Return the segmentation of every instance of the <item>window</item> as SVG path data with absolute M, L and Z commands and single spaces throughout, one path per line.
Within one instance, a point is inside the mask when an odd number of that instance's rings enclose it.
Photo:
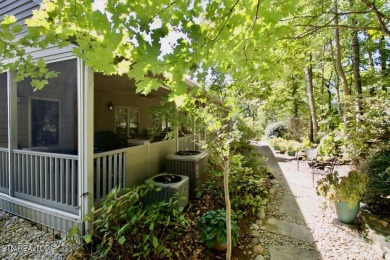
M 139 133 L 139 110 L 134 108 L 120 107 L 116 107 L 116 114 L 115 118 L 116 132 L 119 138 L 123 138 L 125 139 L 129 137 L 129 136 L 136 135 Z
M 54 100 L 32 99 L 31 100 L 31 147 L 48 146 L 52 146 L 59 145 L 59 101 Z

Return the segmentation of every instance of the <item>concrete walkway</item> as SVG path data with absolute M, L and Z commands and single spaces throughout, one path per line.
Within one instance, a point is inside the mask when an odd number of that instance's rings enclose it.
M 304 213 L 310 213 L 314 206 L 310 198 L 317 195 L 312 187 L 311 175 L 300 173 L 294 174 L 290 172 L 283 172 L 278 163 L 284 160 L 283 158 L 276 158 L 271 150 L 264 142 L 257 146 L 258 153 L 262 156 L 267 158 L 266 165 L 273 173 L 276 178 L 276 182 L 284 186 L 286 191 L 283 195 L 282 202 L 279 208 L 280 213 L 291 217 L 292 221 L 284 220 L 279 220 L 275 218 L 269 218 L 261 229 L 278 234 L 313 245 L 314 245 L 314 239 L 307 225 L 303 224 L 298 224 L 295 222 L 304 223 L 305 218 Z M 319 253 L 313 250 L 307 250 L 284 246 L 276 245 L 270 245 L 268 250 L 272 259 L 278 260 L 279 259 L 298 259 L 302 260 L 307 259 L 321 259 Z
M 291 260 L 334 259 L 378 260 L 383 259 L 383 255 L 375 246 L 368 243 L 359 231 L 357 223 L 349 225 L 339 222 L 336 213 L 331 208 L 323 209 L 323 198 L 317 196 L 309 167 L 302 165 L 299 172 L 297 168 L 297 164 L 293 157 L 282 155 L 270 149 L 266 142 L 254 143 L 260 156 L 267 158 L 266 165 L 273 173 L 276 178 L 271 181 L 274 190 L 270 202 L 277 201 L 270 207 L 266 207 L 264 223 L 260 228 L 260 237 L 259 241 L 264 243 L 267 253 L 255 259 Z M 350 170 L 350 166 L 344 165 L 336 168 L 340 175 L 344 175 Z M 272 234 L 277 239 L 268 239 L 268 234 Z M 316 175 L 314 179 L 314 184 L 320 176 Z

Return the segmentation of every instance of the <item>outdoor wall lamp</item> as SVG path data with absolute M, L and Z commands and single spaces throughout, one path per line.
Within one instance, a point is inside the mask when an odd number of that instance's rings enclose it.
M 108 102 L 107 106 L 109 110 L 113 110 L 114 105 L 113 105 L 111 101 L 109 102 Z

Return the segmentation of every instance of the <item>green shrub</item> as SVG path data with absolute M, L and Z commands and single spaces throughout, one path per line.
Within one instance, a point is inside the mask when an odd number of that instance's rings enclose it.
M 197 228 L 201 231 L 201 238 L 202 242 L 206 243 L 207 247 L 212 248 L 217 242 L 219 245 L 223 245 L 227 243 L 226 217 L 226 211 L 219 209 L 217 210 L 210 210 L 200 217 L 197 224 Z M 235 220 L 235 214 L 231 213 L 231 228 L 232 242 L 232 246 L 236 246 L 236 241 L 239 236 L 239 229 Z
M 268 125 L 265 130 L 265 135 L 267 139 L 275 138 L 279 137 L 284 138 L 287 134 L 288 130 L 288 126 L 286 122 L 282 121 L 280 121 Z
M 265 198 L 267 193 L 266 182 L 269 173 L 265 167 L 261 158 L 252 150 L 244 154 L 235 154 L 230 157 L 230 168 L 229 184 L 231 204 L 234 211 L 248 211 L 253 213 L 259 210 L 266 202 Z M 223 203 L 224 199 L 223 186 L 223 170 L 210 156 L 209 167 L 210 178 L 209 183 L 209 188 L 215 192 L 215 196 Z
M 332 204 L 342 202 L 348 202 L 349 207 L 353 207 L 360 201 L 362 197 L 366 192 L 368 179 L 366 173 L 360 173 L 356 171 L 350 171 L 347 176 L 338 177 L 338 172 L 330 173 L 324 178 L 320 179 L 317 183 L 316 191 L 318 195 L 324 197 L 328 202 Z
M 177 209 L 177 199 L 172 199 L 167 202 L 162 202 L 150 204 L 144 203 L 144 198 L 147 193 L 152 190 L 161 190 L 152 182 L 147 184 L 141 185 L 130 189 L 126 189 L 124 194 L 119 198 L 119 189 L 113 189 L 104 201 L 99 209 L 93 212 L 96 217 L 94 223 L 94 230 L 93 234 L 84 236 L 85 243 L 93 243 L 95 246 L 95 257 L 102 258 L 110 258 L 117 259 L 124 255 L 130 256 L 134 258 L 145 259 L 170 257 L 171 253 L 168 248 L 169 243 L 175 238 L 178 231 L 186 228 L 188 224 L 182 213 L 183 208 Z
M 367 173 L 369 177 L 369 180 L 367 190 L 367 195 L 365 198 L 367 201 L 382 200 L 390 196 L 390 147 L 387 147 L 380 150 L 367 158 L 365 165 L 363 167 L 363 171 Z
M 328 134 L 327 134 L 321 138 L 320 142 L 318 146 L 318 153 L 324 156 L 331 157 L 339 156 L 341 153 L 342 139 L 339 135 L 338 133 L 332 132 Z

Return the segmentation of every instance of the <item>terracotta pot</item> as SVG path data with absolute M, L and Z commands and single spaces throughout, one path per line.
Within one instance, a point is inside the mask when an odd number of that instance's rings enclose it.
M 222 245 L 220 245 L 215 239 L 214 243 L 213 248 L 214 249 L 218 251 L 225 251 L 227 249 L 227 245 L 226 243 Z

